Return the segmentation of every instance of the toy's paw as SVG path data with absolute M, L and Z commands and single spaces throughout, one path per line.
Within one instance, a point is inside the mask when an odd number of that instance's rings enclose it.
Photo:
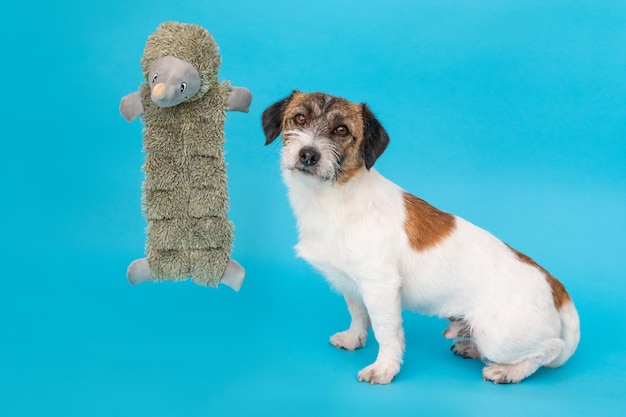
M 151 273 L 148 261 L 146 258 L 141 258 L 132 262 L 129 266 L 127 272 L 127 278 L 130 284 L 134 285 L 142 283 L 151 280 Z
M 234 260 L 230 259 L 227 267 L 220 280 L 220 283 L 225 285 L 231 288 L 235 291 L 239 291 L 243 283 L 245 276 L 245 269 L 238 263 Z
M 120 111 L 124 118 L 129 122 L 134 120 L 142 115 L 144 111 L 143 105 L 141 101 L 141 96 L 139 92 L 134 92 L 123 97 L 120 104 Z
M 330 337 L 330 344 L 340 349 L 350 350 L 350 351 L 358 349 L 364 346 L 367 337 L 367 333 L 359 333 L 355 331 L 345 330 L 347 331 L 339 332 Z
M 242 87 L 232 87 L 227 98 L 227 111 L 233 111 L 248 112 L 252 99 L 252 95 L 250 91 L 246 88 Z
M 362 382 L 367 382 L 373 384 L 390 384 L 400 369 L 399 363 L 382 361 L 377 361 L 361 370 L 358 375 L 358 380 Z

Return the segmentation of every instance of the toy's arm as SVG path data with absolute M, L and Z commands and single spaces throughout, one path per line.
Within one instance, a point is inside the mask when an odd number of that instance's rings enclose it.
M 120 111 L 124 118 L 129 122 L 130 122 L 141 116 L 143 114 L 144 110 L 141 99 L 141 95 L 138 91 L 127 95 L 122 98 L 120 105 Z
M 246 88 L 242 87 L 231 87 L 229 94 L 227 98 L 227 111 L 235 111 L 248 112 L 252 99 L 252 95 L 250 91 Z

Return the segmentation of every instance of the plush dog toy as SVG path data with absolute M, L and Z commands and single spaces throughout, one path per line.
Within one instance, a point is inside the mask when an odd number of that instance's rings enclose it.
M 231 258 L 233 227 L 227 216 L 228 200 L 226 165 L 223 153 L 225 111 L 247 111 L 252 99 L 249 90 L 218 81 L 217 74 L 221 60 L 217 45 L 209 32 L 197 25 L 165 22 L 148 38 L 141 63 L 146 82 L 142 83 L 138 91 L 125 96 L 121 101 L 120 110 L 126 120 L 131 121 L 143 115 L 144 128 L 143 145 L 146 156 L 144 165 L 143 202 L 147 223 L 146 258 L 137 259 L 130 264 L 126 275 L 131 285 L 151 280 L 183 280 L 189 278 L 201 285 L 216 287 L 220 282 L 238 291 L 243 281 L 245 270 Z

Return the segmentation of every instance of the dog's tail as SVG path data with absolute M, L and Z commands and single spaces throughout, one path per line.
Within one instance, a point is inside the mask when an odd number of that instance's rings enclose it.
M 580 337 L 580 323 L 577 311 L 572 301 L 570 300 L 560 307 L 559 311 L 562 324 L 562 331 L 561 338 L 564 343 L 561 353 L 552 361 L 545 366 L 553 368 L 563 365 L 574 353 L 579 343 Z

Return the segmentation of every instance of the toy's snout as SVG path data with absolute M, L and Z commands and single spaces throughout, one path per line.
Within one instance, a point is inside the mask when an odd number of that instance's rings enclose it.
M 152 95 L 153 99 L 157 100 L 161 100 L 166 97 L 167 90 L 166 85 L 163 83 L 158 83 L 153 87 L 152 91 Z
M 151 89 L 151 99 L 153 103 L 160 107 L 170 107 L 175 106 L 192 98 L 199 92 L 201 84 L 200 74 L 191 64 L 187 62 L 172 56 L 165 56 L 156 59 L 151 63 L 148 70 L 147 79 Z

